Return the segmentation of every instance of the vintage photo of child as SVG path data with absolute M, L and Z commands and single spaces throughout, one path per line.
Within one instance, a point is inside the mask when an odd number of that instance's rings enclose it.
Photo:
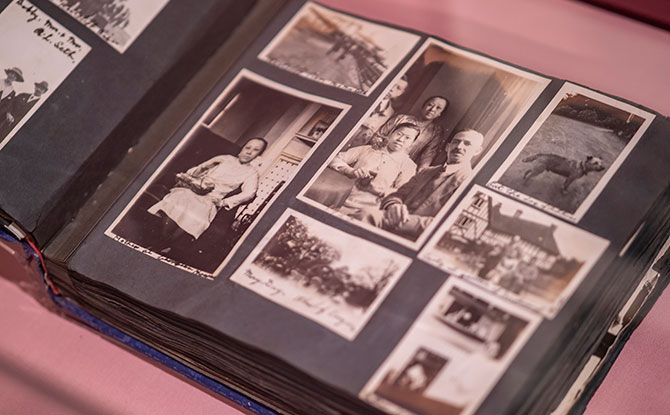
M 40 107 L 87 54 L 90 50 L 89 46 L 69 31 L 42 12 L 28 1 L 14 1 L 6 6 L 0 13 L 0 37 L 6 40 L 0 43 L 0 149 L 2 149 Z
M 170 0 L 50 0 L 92 31 L 119 52 L 123 53 L 142 32 L 167 3 Z
M 492 154 L 547 84 L 548 80 L 486 58 L 460 50 L 430 38 L 388 86 L 386 90 L 344 140 L 342 144 L 299 195 L 300 200 L 407 246 L 417 249 L 468 182 Z
M 308 318 L 349 340 L 353 340 L 409 265 L 411 260 L 392 251 L 341 231 L 288 208 L 267 235 L 232 276 L 231 280 L 276 303 Z
M 409 415 L 444 414 L 465 415 L 474 413 L 516 354 L 539 324 L 540 317 L 495 297 L 460 280 L 449 277 L 389 356 L 377 370 L 360 393 L 362 399 L 392 414 Z
M 331 129 L 348 109 L 346 105 L 297 91 L 243 69 L 229 85 L 162 164 L 106 232 L 109 236 L 126 245 L 176 266 L 205 277 L 213 277 L 222 267 L 243 237 L 296 173 L 318 144 L 327 138 Z
M 499 194 L 476 185 L 466 196 L 419 254 L 419 258 L 441 269 L 469 279 L 508 299 L 536 310 L 548 317 L 553 317 L 567 300 L 608 246 L 608 241 Z
M 653 114 L 587 89 L 566 83 L 492 178 L 488 186 L 516 197 L 539 208 L 573 222 L 580 220 L 635 145 L 654 118 Z
M 365 95 L 369 95 L 375 88 L 403 59 L 420 39 L 417 35 L 357 18 L 308 2 L 260 54 L 258 58 L 283 69 L 324 84 Z

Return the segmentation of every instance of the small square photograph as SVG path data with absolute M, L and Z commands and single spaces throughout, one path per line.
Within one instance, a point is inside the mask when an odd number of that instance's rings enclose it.
M 318 82 L 367 96 L 410 51 L 421 37 L 417 35 L 333 11 L 313 3 L 307 3 L 262 52 L 258 58 L 280 68 Z
M 119 52 L 123 53 L 142 32 L 170 0 L 49 0 L 69 14 L 92 31 Z
M 517 309 L 486 293 L 467 286 L 463 281 L 447 281 L 431 301 L 398 345 L 376 372 L 360 394 L 363 399 L 391 413 L 420 415 L 445 414 L 461 415 L 473 413 L 492 388 L 539 322 L 539 316 Z
M 211 278 L 221 270 L 247 232 L 292 179 L 316 147 L 322 142 L 348 109 L 347 105 L 303 93 L 243 70 L 229 85 L 145 184 L 106 232 L 108 236 L 132 248 L 197 275 Z
M 410 264 L 411 260 L 392 251 L 341 231 L 288 208 L 267 235 L 232 276 L 231 280 L 279 305 L 289 309 L 319 324 L 349 340 L 353 340 Z
M 491 180 L 488 186 L 516 197 L 539 208 L 573 222 L 580 220 L 640 138 L 653 119 L 654 115 L 624 103 L 575 85 L 566 84 L 531 128 Z
M 453 47 L 430 38 L 392 82 L 317 174 L 298 197 L 303 201 L 407 246 L 417 249 L 476 172 L 480 169 L 545 87 L 548 80 L 489 59 Z
M 475 186 L 439 229 L 419 255 L 421 259 L 443 270 L 470 279 L 494 292 L 515 302 L 534 309 L 549 317 L 553 317 L 578 286 L 609 244 L 606 240 L 479 186 Z
M 50 96 L 53 92 L 78 65 L 90 50 L 89 46 L 32 4 L 26 0 L 10 2 L 0 13 L 0 38 L 6 39 L 0 43 L 0 150 L 4 147 Z

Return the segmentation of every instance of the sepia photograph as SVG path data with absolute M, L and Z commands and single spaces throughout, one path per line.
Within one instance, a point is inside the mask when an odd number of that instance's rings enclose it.
M 142 32 L 167 3 L 170 0 L 49 0 L 65 11 L 96 34 L 119 52 L 123 53 Z
M 2 149 L 48 98 L 51 94 L 77 66 L 90 50 L 89 46 L 26 0 L 20 1 L 10 2 L 0 13 L 0 38 L 6 39 L 0 45 L 0 149 Z
M 132 248 L 198 275 L 211 278 L 221 269 L 245 234 L 294 176 L 319 143 L 327 138 L 331 129 L 349 109 L 346 105 L 300 92 L 276 83 L 244 69 L 230 84 L 156 171 L 105 233 L 109 236 Z
M 321 83 L 368 96 L 410 51 L 421 38 L 417 35 L 371 22 L 328 9 L 313 3 L 307 3 L 260 54 L 258 58 L 280 68 Z
M 554 316 L 577 287 L 608 245 L 608 241 L 499 194 L 476 185 L 448 218 L 421 252 L 419 258 L 441 269 L 469 279 L 514 302 L 532 308 L 550 318 Z
M 231 278 L 232 281 L 327 328 L 348 340 L 353 340 L 410 264 L 411 260 L 392 251 L 341 231 L 293 210 L 288 209 Z
M 652 114 L 597 93 L 571 84 L 566 83 L 493 177 L 488 186 L 518 198 L 541 209 L 573 222 L 579 221 L 653 120 Z
M 539 316 L 507 304 L 502 300 L 475 288 L 460 280 L 450 279 L 443 285 L 393 351 L 360 393 L 361 398 L 390 413 L 405 415 L 427 415 L 434 414 L 463 415 L 472 414 L 490 391 L 516 354 L 532 333 L 540 320 Z
M 430 38 L 391 83 L 354 129 L 350 132 L 336 152 L 298 197 L 305 202 L 414 249 L 418 249 L 445 212 L 529 108 L 547 84 L 549 80 L 456 48 Z

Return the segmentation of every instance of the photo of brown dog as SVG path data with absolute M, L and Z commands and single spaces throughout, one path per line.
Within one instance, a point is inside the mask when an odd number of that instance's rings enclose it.
M 528 180 L 545 172 L 551 172 L 566 177 L 561 189 L 563 194 L 567 194 L 568 188 L 573 181 L 586 175 L 590 172 L 597 172 L 605 169 L 604 163 L 601 158 L 588 155 L 584 160 L 574 160 L 553 154 L 537 154 L 521 160 L 526 163 L 533 163 L 531 167 L 524 172 L 523 179 Z
M 488 187 L 492 188 L 574 222 L 579 220 L 604 188 L 653 119 L 653 115 L 616 100 L 571 84 L 566 84 L 550 103 L 488 183 Z

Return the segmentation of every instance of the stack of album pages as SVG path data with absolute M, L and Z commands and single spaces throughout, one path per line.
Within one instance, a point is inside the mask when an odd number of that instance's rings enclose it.
M 669 281 L 670 189 L 670 119 L 651 110 L 592 89 L 502 62 L 425 34 L 352 16 L 311 2 L 281 1 L 184 0 L 0 0 L 0 37 L 13 41 L 0 44 L 0 150 L 2 222 L 8 232 L 37 243 L 46 259 L 48 285 L 58 297 L 206 377 L 240 391 L 278 412 L 294 414 L 543 414 L 581 411 L 625 340 Z

